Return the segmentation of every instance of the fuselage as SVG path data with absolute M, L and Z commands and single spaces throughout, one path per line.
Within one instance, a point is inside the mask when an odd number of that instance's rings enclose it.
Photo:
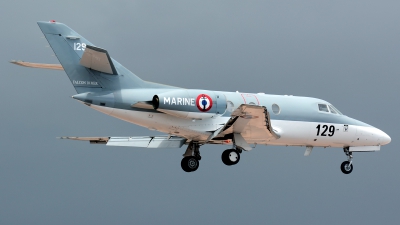
M 199 92 L 212 93 L 217 96 L 222 96 L 226 104 L 223 112 L 215 113 L 208 118 L 196 119 L 189 117 L 183 118 L 164 113 L 147 106 L 136 106 L 135 103 L 145 103 L 151 101 L 154 95 L 162 93 L 171 93 L 171 89 L 127 89 L 114 92 L 95 93 L 93 96 L 86 94 L 73 96 L 77 99 L 90 104 L 86 104 L 94 109 L 122 120 L 171 135 L 184 137 L 197 142 L 205 142 L 211 133 L 227 123 L 233 111 L 242 104 L 265 106 L 269 113 L 274 132 L 280 136 L 275 140 L 268 140 L 254 133 L 249 132 L 242 135 L 249 144 L 300 146 L 331 147 L 368 146 L 378 146 L 388 144 L 391 140 L 387 134 L 377 128 L 347 116 L 343 115 L 328 102 L 320 99 L 315 98 L 281 95 L 273 95 L 261 93 L 249 93 L 194 90 Z M 177 108 L 176 112 L 181 113 L 183 104 L 188 105 L 190 113 L 204 115 L 187 99 L 172 96 L 167 98 L 165 103 Z M 232 144 L 230 138 L 224 138 L 225 133 L 221 132 L 213 143 Z

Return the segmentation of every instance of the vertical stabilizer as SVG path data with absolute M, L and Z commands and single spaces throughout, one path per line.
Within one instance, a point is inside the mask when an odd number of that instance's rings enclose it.
M 149 84 L 142 80 L 109 56 L 107 51 L 97 47 L 73 30 L 64 24 L 52 21 L 48 22 L 38 22 L 39 26 L 61 64 L 74 87 L 78 93 L 89 92 L 97 92 L 107 90 L 113 90 L 137 88 L 144 88 L 149 86 Z M 95 62 L 88 63 L 87 59 L 96 60 L 101 60 L 102 55 L 100 54 L 106 55 L 107 60 L 102 60 L 103 64 L 95 64 Z M 112 67 L 111 73 L 107 68 L 111 65 Z M 105 62 L 108 66 L 104 66 Z M 81 60 L 83 56 L 85 58 Z

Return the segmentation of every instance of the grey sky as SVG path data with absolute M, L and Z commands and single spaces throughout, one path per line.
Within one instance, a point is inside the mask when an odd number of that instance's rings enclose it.
M 399 1 L 125 1 L 9 1 L 0 3 L 1 48 L 0 57 L 1 76 L 0 159 L 0 224 L 246 224 L 398 224 L 400 203 L 399 159 L 397 122 L 400 107 L 397 103 L 400 67 L 400 18 Z M 355 154 L 353 174 L 342 175 L 339 164 L 346 159 L 341 149 L 316 148 L 308 158 L 303 156 L 304 148 L 260 146 L 250 152 L 242 153 L 240 164 L 230 167 L 224 166 L 219 157 L 225 148 L 221 146 L 203 146 L 200 169 L 194 173 L 184 173 L 179 165 L 184 148 L 176 150 L 155 150 L 107 147 L 80 142 L 57 140 L 56 136 L 129 136 L 155 134 L 149 130 L 112 118 L 90 109 L 70 98 L 75 92 L 64 72 L 21 68 L 7 62 L 12 59 L 28 61 L 58 63 L 35 21 L 52 19 L 65 23 L 97 46 L 107 49 L 113 57 L 143 79 L 177 86 L 215 90 L 287 94 L 317 97 L 329 101 L 345 114 L 380 128 L 392 137 L 392 142 L 377 153 Z

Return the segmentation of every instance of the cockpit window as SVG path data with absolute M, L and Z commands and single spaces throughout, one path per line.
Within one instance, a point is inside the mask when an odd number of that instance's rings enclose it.
M 322 104 L 318 104 L 319 110 L 321 112 L 325 112 L 329 113 L 329 112 L 333 114 L 344 115 L 332 105 Z
M 326 104 L 318 104 L 319 110 L 320 111 L 325 112 L 329 112 L 328 108 Z
M 335 114 L 344 115 L 332 105 L 329 105 L 330 111 Z

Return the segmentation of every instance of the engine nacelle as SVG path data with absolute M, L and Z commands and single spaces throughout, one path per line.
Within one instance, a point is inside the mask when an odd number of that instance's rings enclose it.
M 154 109 L 161 112 L 178 117 L 182 118 L 191 119 L 204 119 L 213 118 L 221 115 L 225 113 L 227 107 L 226 98 L 222 93 L 212 91 L 198 90 L 189 90 L 181 89 L 162 93 L 154 96 L 152 102 Z

